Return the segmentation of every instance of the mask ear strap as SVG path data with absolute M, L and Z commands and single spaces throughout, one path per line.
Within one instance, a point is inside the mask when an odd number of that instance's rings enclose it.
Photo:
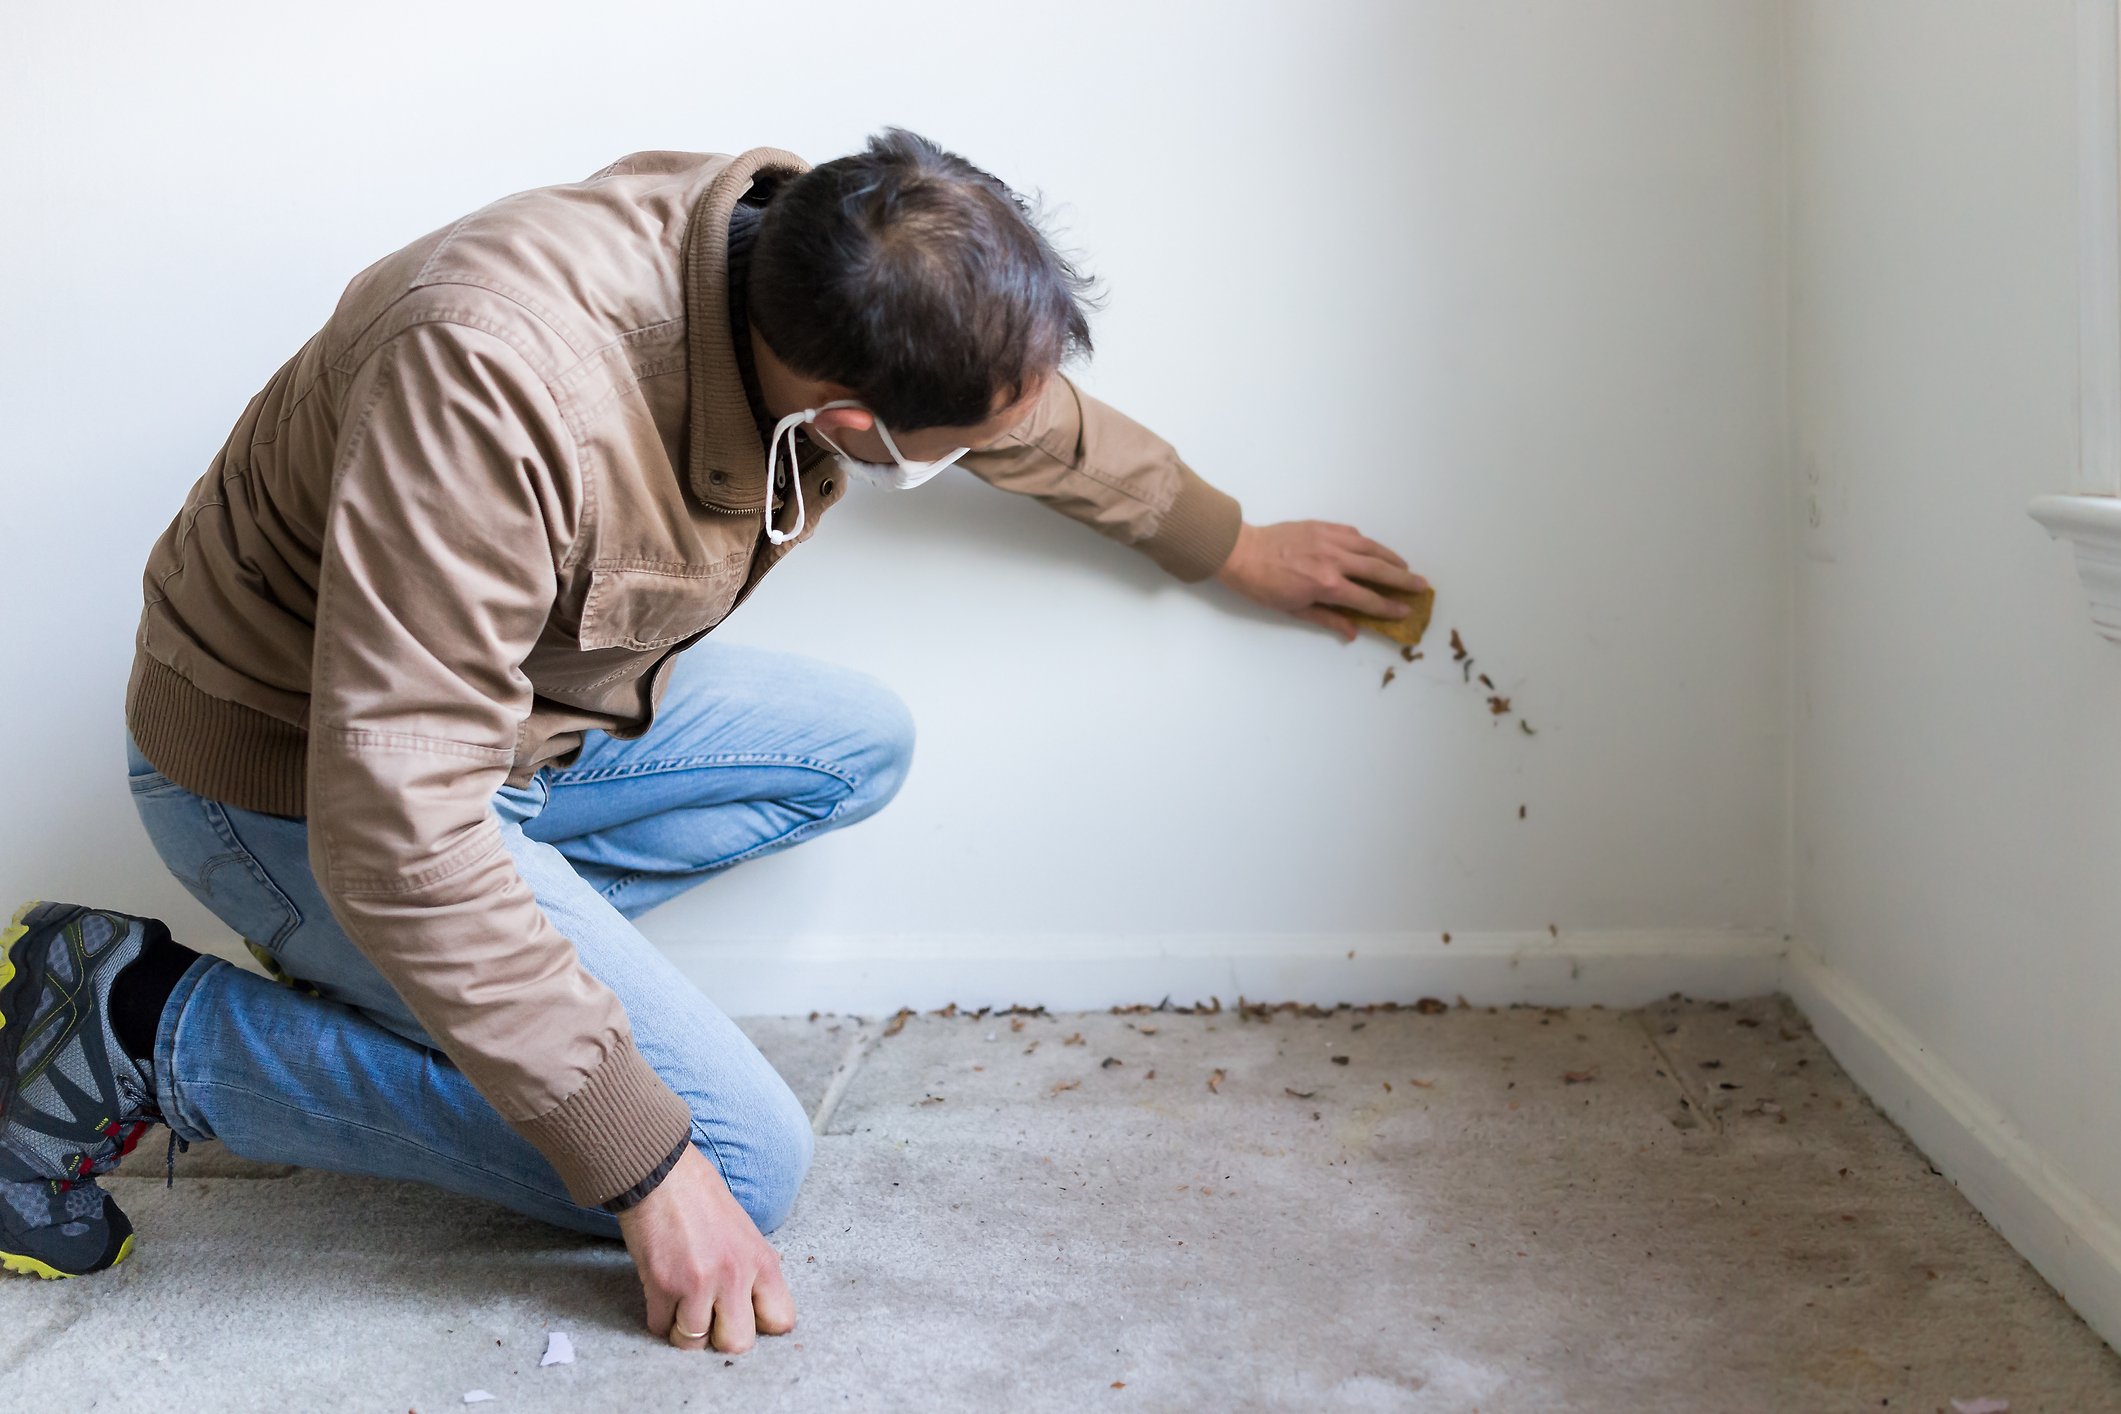
M 911 463 L 902 455 L 895 442 L 880 419 L 876 419 L 874 425 L 879 436 L 900 468 L 907 471 L 938 471 L 953 463 L 969 451 L 970 447 L 960 447 L 946 457 L 927 463 Z
M 773 488 L 778 455 L 783 437 L 789 442 L 791 468 L 797 463 L 794 440 L 797 425 L 814 421 L 819 409 L 805 409 L 784 417 L 776 427 L 769 453 L 765 494 L 765 531 L 770 543 L 777 545 L 789 542 L 801 535 L 805 522 L 805 510 L 802 498 L 799 471 L 791 475 L 796 505 L 796 520 L 793 529 L 783 534 L 773 524 Z

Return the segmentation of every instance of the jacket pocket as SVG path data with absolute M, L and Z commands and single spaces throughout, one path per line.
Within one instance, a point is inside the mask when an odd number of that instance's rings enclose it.
M 665 646 L 712 628 L 727 615 L 743 583 L 749 559 L 749 549 L 734 552 L 719 563 L 703 566 L 632 561 L 614 562 L 593 567 L 578 632 L 579 647 L 584 650 L 618 647 L 639 651 Z

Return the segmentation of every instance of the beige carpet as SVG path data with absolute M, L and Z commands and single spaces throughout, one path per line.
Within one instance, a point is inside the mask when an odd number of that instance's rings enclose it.
M 136 1256 L 110 1274 L 72 1282 L 0 1281 L 0 1373 L 6 1408 L 447 1411 L 483 1389 L 488 1410 L 747 1409 L 1683 1411 L 1938 1410 L 1986 1395 L 2020 1413 L 2121 1411 L 2121 1363 L 1852 1086 L 1784 1002 L 1765 997 L 1729 1006 L 1674 1001 L 1642 1011 L 1487 1009 L 1221 1013 L 915 1018 L 761 1018 L 745 1025 L 812 1106 L 831 1095 L 815 1166 L 791 1222 L 776 1235 L 800 1305 L 799 1329 L 736 1359 L 670 1351 L 639 1329 L 637 1288 L 623 1249 L 402 1185 L 254 1166 L 203 1145 L 178 1158 L 175 1189 L 162 1188 L 159 1131 L 110 1183 L 141 1232 Z M 538 1366 L 551 1330 L 571 1336 L 574 1364 Z

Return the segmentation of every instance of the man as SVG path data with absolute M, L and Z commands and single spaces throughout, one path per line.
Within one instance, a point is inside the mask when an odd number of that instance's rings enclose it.
M 636 153 L 579 182 L 504 197 L 357 274 L 326 323 L 259 392 L 150 555 L 126 705 L 129 779 L 144 826 L 176 877 L 245 940 L 274 981 L 180 946 L 160 921 L 57 902 L 25 906 L 0 949 L 0 1244 L 7 1265 L 53 1277 L 103 1270 L 130 1251 L 131 1227 L 95 1184 L 158 1121 L 176 1144 L 212 1138 L 257 1159 L 417 1180 L 625 1242 L 640 1271 L 649 1330 L 681 1347 L 737 1351 L 794 1325 L 794 1305 L 765 1234 L 785 1219 L 813 1152 L 803 1108 L 747 1039 L 642 937 L 630 920 L 716 871 L 867 816 L 892 797 L 912 752 L 905 708 L 873 679 L 789 655 L 700 643 L 860 480 L 908 488 L 953 463 L 1140 549 L 1183 582 L 1209 578 L 1352 638 L 1339 607 L 1388 616 L 1402 607 L 1376 590 L 1421 587 L 1397 555 L 1345 526 L 1306 522 L 1256 528 L 1154 434 L 1079 390 L 1058 367 L 1089 342 L 1081 280 L 1008 187 L 961 159 L 896 128 L 816 169 L 786 151 Z

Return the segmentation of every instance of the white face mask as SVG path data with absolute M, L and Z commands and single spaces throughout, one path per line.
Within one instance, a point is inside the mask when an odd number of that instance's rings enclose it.
M 879 418 L 873 425 L 893 458 L 894 466 L 868 462 L 848 455 L 829 439 L 818 433 L 846 474 L 865 483 L 891 490 L 909 490 L 927 481 L 971 450 L 962 446 L 945 457 L 924 463 L 905 460 Z M 766 532 L 771 544 L 782 544 L 801 535 L 805 520 L 799 475 L 795 476 L 796 523 L 793 529 L 783 534 L 772 525 L 771 492 L 779 449 L 784 437 L 789 444 L 791 465 L 796 461 L 794 441 L 796 426 L 813 422 L 820 411 L 842 407 L 861 407 L 855 399 L 829 401 L 818 408 L 802 410 L 782 418 L 776 425 L 767 468 L 769 487 Z

